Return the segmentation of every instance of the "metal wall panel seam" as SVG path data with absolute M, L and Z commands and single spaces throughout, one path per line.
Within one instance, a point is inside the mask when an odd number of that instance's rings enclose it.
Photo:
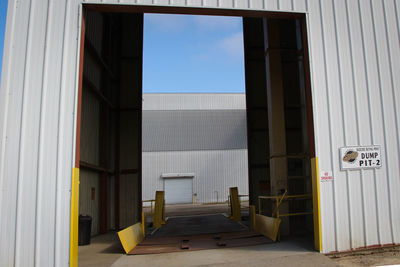
M 354 65 L 353 59 L 354 57 L 351 45 L 352 45 L 350 32 L 349 17 L 346 16 L 346 10 L 347 6 L 346 1 L 339 1 L 336 12 L 339 32 L 343 30 L 343 34 L 339 34 L 338 38 L 342 44 L 341 49 L 339 49 L 342 61 L 341 73 L 342 73 L 343 104 L 344 108 L 343 116 L 347 118 L 345 121 L 346 137 L 346 145 L 359 144 L 358 136 L 359 134 L 359 122 L 357 118 L 358 113 L 355 96 L 354 77 L 353 65 Z M 351 236 L 350 244 L 350 248 L 357 248 L 365 246 L 364 241 L 363 212 L 362 196 L 360 178 L 360 171 L 347 171 L 348 196 L 347 197 L 348 201 L 349 232 L 349 236 Z
M 2 140 L 0 144 L 1 148 L 0 164 L 0 184 L 1 188 L 0 205 L 0 215 L 5 216 L 9 218 L 2 218 L 0 222 L 0 230 L 2 233 L 2 239 L 11 245 L 7 246 L 0 246 L 0 264 L 14 265 L 14 250 L 15 234 L 11 231 L 15 231 L 15 217 L 14 215 L 16 211 L 12 207 L 17 203 L 9 203 L 15 199 L 8 196 L 15 190 L 5 187 L 6 179 L 5 180 L 6 174 L 5 169 L 7 145 L 7 133 L 9 129 L 9 116 L 12 116 L 9 112 L 10 94 L 12 70 L 12 65 L 16 64 L 14 56 L 18 51 L 14 48 L 15 34 L 17 26 L 16 19 L 18 18 L 17 9 L 17 3 L 14 1 L 8 1 L 7 23 L 6 27 L 5 38 L 3 64 L 2 68 L 3 78 L 1 82 L 1 92 L 5 93 L 4 99 L 0 100 L 5 102 L 4 107 L 2 104 L 2 111 L 5 111 L 2 115 Z M 2 206 L 4 203 L 3 198 L 7 198 L 7 207 Z M 14 221 L 14 222 L 9 224 L 14 228 L 7 227 L 10 220 Z
M 0 86 L 0 126 L 2 130 L 1 132 L 0 149 L 0 191 L 4 191 L 3 184 L 4 174 L 5 156 L 7 137 L 7 133 L 8 111 L 10 90 L 9 81 L 11 78 L 11 63 L 13 46 L 9 40 L 13 40 L 15 32 L 14 30 L 15 26 L 15 14 L 13 6 L 16 3 L 13 1 L 8 1 L 8 9 L 6 22 L 5 37 L 6 42 L 4 42 L 3 59 L 2 69 L 0 69 L 0 72 L 2 72 L 2 78 Z M 0 197 L 0 215 L 2 210 L 2 197 Z
M 322 13 L 323 15 L 322 8 L 322 4 L 323 3 L 319 2 L 319 6 L 320 10 L 319 16 L 321 17 L 321 31 L 324 54 L 323 56 L 325 64 L 324 66 L 325 76 L 325 86 L 326 86 L 325 90 L 328 90 L 329 86 L 328 75 L 329 77 L 329 75 L 326 64 L 327 60 L 326 56 L 327 54 L 325 36 L 324 23 L 322 19 Z M 335 192 L 336 191 L 334 186 L 336 184 L 333 180 L 332 185 L 332 198 L 334 220 L 335 244 L 335 251 L 337 251 L 337 239 L 338 232 L 337 228 L 338 228 L 337 224 Z M 329 92 L 326 92 L 327 101 L 328 105 L 328 120 L 330 129 L 329 130 L 329 141 L 331 148 L 331 152 L 330 150 L 332 160 L 334 158 L 332 146 L 332 122 L 330 107 L 330 101 Z M 332 171 L 332 175 L 335 176 L 335 174 L 333 170 Z M 332 161 L 331 163 L 332 166 Z
M 338 65 L 337 63 L 337 68 L 339 79 L 339 88 L 341 100 L 342 117 L 343 125 L 342 129 L 343 133 L 344 141 L 344 145 L 347 146 L 346 125 L 346 119 L 344 115 L 345 111 L 343 91 L 343 79 L 341 69 L 340 49 L 338 32 L 338 28 L 336 14 L 337 10 L 335 3 L 335 1 L 332 1 L 333 13 L 334 24 L 335 34 L 335 38 L 337 53 L 336 52 L 337 57 Z M 351 218 L 351 204 L 347 201 L 348 203 L 348 210 L 347 208 L 349 223 L 349 247 L 352 248 L 352 231 L 351 227 L 352 223 Z M 348 201 L 349 199 L 350 194 L 349 177 L 349 172 L 347 171 L 345 172 L 346 176 L 346 180 L 347 198 Z
M 335 38 L 334 17 L 332 1 L 325 1 L 323 7 L 322 12 L 324 28 L 324 32 L 326 61 L 325 64 L 327 71 L 327 96 L 329 97 L 328 106 L 328 111 L 330 115 L 330 124 L 329 129 L 332 133 L 332 137 L 329 149 L 331 156 L 330 160 L 331 162 L 329 169 L 332 169 L 332 173 L 335 179 L 331 182 L 335 207 L 336 235 L 336 251 L 344 250 L 349 247 L 347 242 L 348 234 L 348 221 L 347 214 L 348 205 L 345 190 L 346 186 L 345 176 L 339 170 L 339 163 L 337 160 L 337 147 L 343 143 L 343 132 L 339 130 L 344 127 L 341 118 L 342 109 L 340 107 L 341 100 L 340 97 L 340 91 L 336 89 L 339 87 L 339 79 L 337 53 L 339 53 Z
M 25 51 L 24 52 L 26 65 L 25 63 L 23 73 L 22 96 L 22 101 L 21 112 L 19 116 L 20 132 L 18 149 L 17 172 L 17 202 L 16 209 L 15 230 L 14 257 L 14 262 L 15 266 L 23 266 L 19 263 L 22 259 L 18 252 L 20 251 L 20 243 L 23 244 L 21 233 L 21 224 L 23 220 L 23 214 L 21 214 L 22 199 L 23 183 L 23 178 L 21 178 L 22 167 L 21 160 L 22 148 L 24 144 L 24 140 L 21 139 L 25 135 L 23 125 L 24 127 L 24 121 L 26 109 L 27 97 L 27 73 L 29 73 L 29 68 L 31 65 L 31 57 L 29 52 L 32 44 L 32 28 L 33 24 L 32 17 L 32 2 L 30 0 L 28 10 L 29 8 L 28 19 L 28 26 Z
M 399 48 L 398 44 L 400 41 L 400 25 L 399 14 L 398 1 L 394 0 L 393 3 L 394 7 L 395 19 L 395 23 L 397 31 L 397 42 L 393 42 L 393 45 Z M 400 124 L 399 120 L 400 118 L 398 114 L 399 114 L 399 110 L 398 103 L 400 103 L 400 97 L 399 90 L 395 90 L 396 86 L 393 86 L 392 91 L 393 89 L 394 99 L 394 104 L 396 108 L 397 106 L 397 110 L 396 114 L 398 123 L 397 124 L 397 131 L 398 137 L 400 134 L 400 128 L 399 130 Z M 400 233 L 399 235 L 400 228 L 397 233 L 397 240 L 394 241 L 398 243 L 400 242 Z M 397 77 L 397 84 L 398 86 L 400 82 L 398 76 L 394 76 Z M 398 227 L 400 227 L 399 224 Z
M 319 88 L 326 85 L 325 71 L 315 67 L 319 64 L 324 64 L 323 49 L 324 46 L 322 40 L 322 17 L 319 13 L 320 8 L 318 0 L 309 3 L 307 2 L 307 10 L 308 14 L 306 15 L 307 23 L 307 30 L 309 41 L 310 71 L 311 88 L 313 97 L 312 97 L 314 114 L 313 115 L 315 134 L 315 141 L 316 157 L 321 157 L 321 154 L 325 147 L 324 140 L 319 137 L 326 134 L 320 132 L 324 129 L 329 128 L 329 124 L 326 120 L 322 119 L 327 113 L 326 107 L 328 106 L 326 102 L 326 89 L 322 93 Z M 327 231 L 324 231 L 325 228 L 330 229 L 332 228 L 327 224 L 335 221 L 327 219 L 327 213 L 330 213 L 330 207 L 326 206 L 332 201 L 328 201 L 328 196 L 324 194 L 322 198 L 323 193 L 326 189 L 322 185 L 320 181 L 318 181 L 321 189 L 320 193 L 321 201 L 321 249 L 322 252 L 328 252 L 330 245 L 329 243 L 331 239 L 327 235 Z
M 375 16 L 376 16 L 374 12 L 375 8 L 373 8 L 372 0 L 370 0 L 371 9 L 371 13 L 373 20 L 373 25 L 374 39 L 376 51 L 376 59 L 378 63 L 378 76 L 380 88 L 380 98 L 382 113 L 382 117 L 383 129 L 385 129 L 383 136 L 384 140 L 385 147 L 384 151 L 385 155 L 384 159 L 388 162 L 385 164 L 386 170 L 387 188 L 387 194 L 389 209 L 389 216 L 392 244 L 394 240 L 393 228 L 391 200 L 390 181 L 390 175 L 388 163 L 389 159 L 388 154 L 388 147 L 386 132 L 387 134 L 386 127 L 386 122 L 385 117 L 387 118 L 385 111 L 384 99 L 383 92 L 384 88 L 383 88 L 381 72 L 381 58 L 379 54 L 377 39 L 376 35 L 377 35 Z M 381 2 L 383 10 L 384 6 L 383 1 L 379 1 Z M 393 78 L 391 75 L 391 81 L 393 86 Z M 390 55 L 388 49 L 388 56 L 390 61 Z M 386 17 L 384 13 L 384 18 L 386 22 Z M 386 38 L 387 47 L 388 47 L 388 43 Z M 387 35 L 387 27 L 385 33 Z
M 311 43 L 312 38 L 311 37 L 310 18 L 308 2 L 309 1 L 305 0 L 305 6 L 306 12 L 305 16 L 306 24 L 306 31 L 307 31 L 306 35 L 308 39 L 307 41 L 308 47 L 307 46 L 309 58 L 305 60 L 309 60 L 309 64 L 310 72 L 309 70 L 312 100 L 313 114 L 313 123 L 315 129 L 317 125 L 318 117 L 318 112 L 315 112 L 316 105 L 315 88 L 313 76 L 314 75 L 313 68 L 314 65 L 312 60 L 313 56 L 312 41 Z M 319 153 L 318 138 L 318 132 L 314 130 L 314 134 L 315 152 L 315 159 L 317 163 L 316 174 L 317 175 L 316 180 L 318 190 L 317 191 L 318 196 L 316 196 L 318 200 L 318 207 L 313 207 L 313 209 L 318 208 L 318 219 L 319 234 L 318 249 L 321 253 L 323 250 L 322 234 L 321 219 L 320 188 L 320 184 L 318 171 L 318 157 Z
M 42 203 L 42 188 L 43 184 L 42 169 L 41 163 L 44 159 L 43 145 L 43 133 L 42 133 L 45 124 L 44 119 L 46 108 L 44 104 L 47 94 L 47 90 L 48 76 L 46 71 L 45 71 L 48 67 L 48 54 L 49 52 L 47 48 L 50 46 L 49 40 L 50 24 L 49 22 L 51 18 L 51 4 L 48 0 L 46 5 L 47 9 L 45 23 L 45 28 L 44 53 L 43 55 L 41 85 L 42 90 L 41 91 L 40 104 L 39 119 L 38 123 L 39 125 L 38 148 L 38 152 L 37 171 L 36 175 L 37 179 L 36 190 L 36 206 L 35 223 L 34 258 L 34 262 L 36 266 L 40 266 L 40 245 L 44 243 L 39 242 L 41 234 L 40 228 L 41 222 L 42 209 L 40 204 Z
M 398 32 L 399 40 L 400 38 L 400 28 L 399 23 L 400 25 L 399 9 L 398 2 L 400 1 L 393 0 L 394 2 L 395 7 L 395 11 L 396 19 L 397 23 L 396 23 Z
M 397 21 L 398 16 L 396 7 L 394 2 L 392 10 L 390 7 L 388 9 L 384 6 L 385 21 L 386 35 L 388 47 L 388 55 L 390 63 L 390 69 L 392 92 L 393 97 L 392 99 L 395 118 L 396 132 L 397 148 L 398 156 L 398 160 L 400 160 L 400 131 L 399 124 L 400 126 L 399 115 L 399 108 L 397 103 L 399 103 L 399 95 L 395 95 L 399 93 L 399 92 L 395 90 L 396 84 L 393 68 L 396 68 L 393 61 L 391 57 L 398 58 L 392 54 L 399 55 L 399 49 L 398 42 L 400 37 L 399 26 L 398 19 Z M 385 10 L 391 10 L 394 14 L 395 23 L 397 30 L 397 43 L 395 40 L 391 41 L 390 39 L 389 28 L 387 15 Z M 393 243 L 399 242 L 400 234 L 400 224 L 399 226 L 400 221 L 396 220 L 395 217 L 399 218 L 400 209 L 397 209 L 397 217 L 395 213 L 392 217 L 392 224 L 397 222 L 396 231 L 394 228 L 393 235 Z M 396 175 L 392 176 L 392 180 L 397 181 L 397 190 L 399 190 L 399 181 L 396 177 Z M 398 202 L 398 199 L 394 199 L 398 194 L 392 194 L 393 199 L 392 204 Z M 399 161 L 397 161 L 397 169 L 398 167 L 397 175 L 400 171 Z M 391 186 L 392 191 L 396 192 L 396 187 Z M 399 70 L 399 63 L 397 60 L 397 70 Z M 388 43 L 390 42 L 393 46 L 393 47 Z M 383 3 L 388 3 L 387 1 Z
M 357 1 L 358 21 L 360 29 L 360 33 L 362 46 L 362 57 L 364 65 L 363 72 L 363 79 L 365 83 L 367 101 L 368 103 L 368 114 L 369 142 L 373 144 L 372 122 L 371 105 L 370 86 L 368 78 L 367 59 L 366 50 L 367 52 L 366 43 L 364 29 L 363 25 L 364 21 L 362 17 L 362 12 L 360 4 L 360 1 Z M 365 224 L 365 239 L 366 245 L 371 244 L 375 244 L 375 240 L 369 243 L 368 227 L 367 222 L 367 210 L 365 211 L 366 217 L 364 220 Z M 379 239 L 378 222 L 376 214 L 374 220 L 376 225 L 375 234 L 376 232 L 377 243 L 379 243 Z M 375 180 L 376 179 L 372 178 L 374 185 L 372 189 L 374 191 L 374 195 L 376 198 L 375 187 Z M 373 210 L 374 213 L 377 214 L 376 199 L 374 198 L 375 207 Z M 362 191 L 366 192 L 368 184 L 364 183 L 365 186 Z M 367 171 L 362 171 L 365 177 L 367 177 Z M 370 176 L 374 176 L 374 172 L 369 172 Z M 368 199 L 369 198 L 364 198 L 364 204 Z M 372 210 L 370 205 L 368 210 Z
M 265 2 L 265 10 L 277 10 L 277 5 L 279 0 L 264 0 Z
M 8 3 L 7 22 L 6 20 L 5 38 L 6 42 L 4 43 L 3 60 L 2 68 L 1 70 L 3 79 L 1 80 L 0 89 L 0 126 L 2 130 L 1 132 L 0 149 L 0 190 L 1 194 L 0 199 L 0 215 L 3 215 L 3 199 L 5 190 L 4 186 L 5 176 L 5 170 L 4 172 L 6 151 L 7 135 L 8 112 L 10 89 L 9 82 L 11 78 L 11 73 L 12 51 L 13 51 L 12 47 L 11 42 L 14 38 L 15 18 L 16 18 L 15 14 L 14 1 L 9 1 Z M 5 257 L 1 257 L 3 248 L 0 252 L 0 258 L 6 259 Z M 0 223 L 0 230 L 2 229 L 1 225 L 6 220 L 2 220 L 2 223 Z
M 364 58 L 367 59 L 366 44 L 365 37 L 365 30 L 362 10 L 361 9 L 361 4 L 360 0 L 358 0 L 359 5 L 360 19 L 360 23 L 362 28 L 363 50 Z M 365 74 L 367 87 L 368 101 L 368 105 L 370 110 L 372 110 L 371 102 L 371 94 L 370 81 L 368 78 L 368 62 L 369 61 L 365 60 L 366 67 L 365 68 Z M 374 183 L 375 205 L 376 212 L 378 215 L 378 203 L 377 196 L 376 175 L 376 170 L 373 171 L 374 175 L 374 180 L 373 178 Z M 372 116 L 372 112 L 369 113 L 370 117 L 370 126 L 371 140 L 374 145 L 374 141 L 375 140 L 374 135 L 372 123 L 373 121 Z M 375 217 L 375 218 L 377 226 L 377 231 L 378 243 L 381 244 L 381 237 L 379 229 L 380 227 L 380 222 L 378 216 Z
M 293 9 L 292 5 L 291 4 L 291 0 L 279 0 L 280 2 L 282 12 L 283 11 L 289 11 Z
M 388 3 L 388 1 L 382 2 L 383 8 L 383 16 L 384 14 L 386 40 L 388 57 L 389 61 L 390 77 L 390 81 L 392 89 L 392 96 L 393 107 L 395 119 L 395 124 L 397 132 L 396 136 L 397 144 L 397 148 L 398 155 L 398 159 L 400 159 L 400 149 L 399 145 L 400 145 L 399 121 L 399 117 L 396 111 L 396 107 L 398 108 L 396 97 L 395 88 L 394 76 L 392 56 L 393 52 L 390 45 L 389 41 L 390 41 L 388 28 L 388 24 L 387 11 L 385 3 Z M 389 199 L 391 214 L 392 239 L 392 243 L 396 243 L 396 241 L 393 224 L 397 221 L 395 220 L 393 221 L 393 208 L 391 197 L 390 190 L 394 188 L 389 181 L 388 185 Z M 397 22 L 397 29 L 399 29 L 399 26 Z M 398 166 L 398 172 L 400 172 L 399 165 Z M 389 177 L 389 178 L 395 179 L 395 177 Z M 395 13 L 395 14 L 397 18 L 397 14 Z M 397 39 L 399 39 L 399 34 Z
M 359 117 L 359 107 L 357 99 L 358 99 L 357 88 L 355 76 L 355 70 L 354 57 L 352 39 L 352 35 L 350 22 L 349 18 L 350 18 L 348 3 L 349 2 L 345 1 L 346 22 L 348 27 L 348 34 L 350 54 L 351 66 L 351 73 L 353 89 L 354 98 L 355 114 L 357 126 L 356 131 L 357 129 L 357 145 L 361 145 L 360 129 L 360 125 L 361 121 Z M 363 223 L 363 228 L 364 242 L 363 246 L 366 246 L 366 237 L 365 233 L 366 231 L 366 227 L 365 220 L 366 220 L 364 200 L 364 186 L 363 181 L 364 175 L 363 170 L 358 171 L 360 175 L 361 193 L 361 199 Z
M 66 259 L 62 265 L 62 251 L 63 245 L 69 255 L 69 244 L 62 244 L 68 242 L 68 238 L 63 239 L 60 235 L 62 222 L 60 220 L 62 216 L 61 213 L 66 212 L 69 214 L 69 208 L 67 211 L 62 211 L 62 195 L 63 189 L 61 180 L 63 177 L 63 165 L 66 161 L 63 160 L 62 151 L 64 135 L 64 131 L 63 127 L 65 119 L 65 107 L 64 100 L 66 99 L 65 95 L 66 87 L 66 75 L 68 52 L 67 54 L 68 38 L 67 33 L 72 23 L 68 23 L 70 19 L 69 17 L 71 12 L 70 7 L 72 1 L 66 1 L 64 8 L 65 11 L 63 33 L 61 64 L 61 68 L 60 89 L 58 111 L 59 116 L 57 138 L 57 180 L 56 178 L 57 195 L 55 209 L 55 216 L 54 220 L 55 224 L 54 253 L 54 262 L 53 266 L 62 266 L 69 261 Z M 70 175 L 65 175 L 69 180 L 72 175 L 72 166 L 67 166 L 70 167 Z M 76 126 L 71 125 L 74 132 Z
M 46 76 L 43 87 L 44 93 L 42 105 L 44 105 L 42 113 L 43 116 L 41 124 L 41 139 L 42 137 L 39 159 L 41 165 L 43 165 L 39 171 L 39 176 L 45 177 L 42 186 L 42 193 L 40 197 L 43 203 L 38 205 L 46 211 L 46 216 L 41 217 L 42 223 L 38 228 L 43 228 L 42 233 L 38 235 L 45 241 L 42 242 L 38 241 L 41 245 L 41 250 L 43 255 L 42 259 L 44 263 L 48 264 L 53 261 L 54 253 L 49 253 L 49 247 L 43 248 L 45 244 L 51 247 L 54 242 L 55 232 L 50 230 L 54 228 L 53 221 L 55 210 L 54 200 L 56 197 L 55 176 L 56 164 L 55 155 L 57 154 L 56 147 L 57 138 L 55 132 L 58 119 L 58 113 L 54 112 L 58 109 L 58 102 L 57 102 L 59 91 L 58 87 L 60 74 L 58 71 L 61 70 L 59 55 L 61 50 L 59 44 L 62 39 L 62 33 L 56 29 L 63 27 L 63 17 L 58 15 L 63 13 L 63 9 L 57 7 L 63 4 L 60 2 L 54 2 L 48 7 L 52 9 L 53 13 L 49 18 L 52 22 L 48 29 L 49 33 L 49 45 L 45 45 L 48 53 L 45 70 Z M 57 75 L 48 75 L 53 70 L 57 70 Z M 40 263 L 38 266 L 45 265 Z
M 378 78 L 380 90 L 379 91 L 380 95 L 380 99 L 379 100 L 381 104 L 382 119 L 383 129 L 386 129 L 385 111 L 382 92 L 384 90 L 382 82 L 381 65 L 381 59 L 380 61 L 378 46 L 376 34 L 376 24 L 374 10 L 372 2 L 372 0 L 370 0 L 370 8 L 373 25 L 373 30 L 375 49 L 375 54 L 376 60 L 378 64 L 377 68 L 378 74 Z M 387 194 L 388 198 L 390 222 L 392 221 L 391 205 L 390 200 L 390 187 L 389 181 L 390 183 L 389 174 L 389 167 L 387 161 L 385 165 L 386 166 L 386 170 L 387 188 Z M 389 159 L 387 152 L 388 145 L 385 131 L 384 130 L 383 136 L 384 148 L 384 152 L 385 156 L 384 160 L 388 161 Z M 390 223 L 391 229 L 392 243 L 393 241 L 393 224 Z M 379 218 L 381 216 L 378 216 L 378 220 Z

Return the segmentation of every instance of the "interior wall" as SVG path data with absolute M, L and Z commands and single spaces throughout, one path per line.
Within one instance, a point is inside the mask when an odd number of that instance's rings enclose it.
M 95 165 L 99 165 L 99 118 L 100 120 L 99 111 L 99 102 L 87 89 L 83 89 L 82 100 L 82 111 L 81 120 L 82 124 L 81 131 L 81 143 L 80 156 L 82 161 Z M 100 229 L 99 224 L 100 214 L 99 210 L 100 176 L 98 172 L 82 169 L 80 173 L 80 179 L 79 192 L 80 196 L 79 201 L 79 214 L 90 215 L 92 218 L 92 231 L 91 229 L 92 236 L 98 234 Z
M 246 78 L 247 112 L 248 121 L 249 181 L 251 193 L 251 202 L 258 206 L 258 196 L 263 195 L 267 196 L 280 194 L 281 189 L 287 189 L 289 195 L 304 194 L 311 193 L 310 159 L 307 128 L 308 129 L 306 106 L 304 55 L 301 26 L 300 21 L 295 19 L 277 19 L 243 18 L 244 31 Z M 300 227 L 307 224 L 309 229 L 312 229 L 312 215 L 284 218 L 282 225 L 282 233 L 286 234 L 298 231 Z M 290 203 L 284 202 L 280 208 L 280 213 L 312 211 L 311 199 L 294 201 Z M 271 214 L 274 204 L 265 200 L 263 207 L 263 214 Z
M 116 195 L 115 189 L 116 163 L 117 122 L 118 92 L 118 65 L 119 21 L 118 16 L 102 13 L 87 11 L 85 14 L 86 28 L 82 96 L 80 155 L 80 190 L 79 213 L 92 216 L 92 235 L 103 233 L 116 227 L 115 199 Z
M 258 195 L 270 195 L 270 175 L 269 152 L 268 115 L 266 73 L 266 69 L 264 51 L 264 31 L 262 19 L 243 17 L 245 64 L 246 101 L 247 113 L 247 122 L 248 162 L 250 203 L 258 207 Z
M 120 64 L 120 175 L 120 228 L 129 226 L 140 220 L 141 216 L 141 123 L 142 97 L 142 56 L 143 34 L 143 14 L 121 14 L 121 31 Z
M 82 161 L 96 166 L 100 166 L 100 113 L 101 103 L 97 97 L 91 91 L 90 84 L 99 89 L 102 83 L 101 78 L 102 70 L 100 66 L 96 64 L 96 60 L 92 54 L 86 52 L 84 55 L 84 64 L 83 73 L 85 82 L 83 83 L 82 94 L 80 152 L 80 161 Z M 91 235 L 97 235 L 100 231 L 100 173 L 85 169 L 80 170 L 79 199 L 79 214 L 88 215 L 92 217 L 92 222 Z M 86 38 L 97 52 L 101 53 L 102 48 L 103 30 L 103 16 L 99 13 L 91 12 L 87 14 L 86 23 Z

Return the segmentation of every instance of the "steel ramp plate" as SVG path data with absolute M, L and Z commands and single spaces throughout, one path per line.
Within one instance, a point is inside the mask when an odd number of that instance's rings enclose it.
M 224 248 L 259 245 L 264 244 L 273 243 L 273 241 L 253 231 L 241 231 L 243 232 L 220 233 L 218 235 L 214 234 L 207 234 L 191 236 L 147 238 L 145 239 L 127 254 L 132 255 L 136 255 L 153 254 L 175 252 L 196 251 L 200 250 Z

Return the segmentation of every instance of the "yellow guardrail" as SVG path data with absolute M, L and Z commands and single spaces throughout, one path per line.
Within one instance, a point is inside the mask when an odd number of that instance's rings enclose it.
M 312 194 L 308 194 L 290 195 L 286 195 L 287 192 L 285 191 L 286 192 L 282 195 L 274 196 L 258 196 L 258 214 L 260 214 L 261 216 L 262 210 L 262 200 L 266 200 L 264 199 L 275 201 L 275 210 L 273 213 L 273 217 L 280 218 L 278 217 L 296 216 L 312 214 L 314 213 L 312 211 L 308 211 L 291 213 L 280 214 L 279 209 L 280 204 L 284 201 L 290 200 L 301 199 L 312 199 Z
M 155 199 L 150 199 L 152 200 L 142 200 L 142 206 L 143 208 L 147 208 L 149 206 L 144 206 L 143 203 L 148 202 L 150 202 L 150 213 L 153 214 L 153 202 L 155 202 Z

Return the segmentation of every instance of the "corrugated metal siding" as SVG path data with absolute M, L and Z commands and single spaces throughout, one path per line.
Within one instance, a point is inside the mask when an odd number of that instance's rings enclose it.
M 248 176 L 247 149 L 235 150 L 191 151 L 150 152 L 143 152 L 143 199 L 154 199 L 156 190 L 164 190 L 164 185 L 163 178 L 161 178 L 161 173 L 195 173 L 193 180 L 193 192 L 197 194 L 195 201 L 202 203 L 209 203 L 217 201 L 217 191 L 218 193 L 218 201 L 226 201 L 229 193 L 229 187 L 238 186 L 240 194 L 248 194 Z
M 71 176 L 73 163 L 74 146 L 76 69 L 78 41 L 78 1 L 54 1 L 49 5 L 48 1 L 8 1 L 7 25 L 1 92 L 0 123 L 2 131 L 0 148 L 1 154 L 1 213 L 0 228 L 2 243 L 0 250 L 0 266 L 32 266 L 34 262 L 38 266 L 67 266 L 69 257 L 70 205 Z
M 95 3 L 118 4 L 128 4 L 132 5 L 136 4 L 141 5 L 150 5 L 171 6 L 194 7 L 218 8 L 235 9 L 254 9 L 258 10 L 279 11 L 288 11 L 305 12 L 307 7 L 307 0 L 105 0 L 101 1 L 97 0 L 87 0 L 81 2 L 88 3 Z
M 154 110 L 223 110 L 241 110 L 246 109 L 245 94 L 197 94 L 193 93 L 187 94 L 174 94 L 143 94 L 143 111 Z
M 247 149 L 247 143 L 246 116 L 246 110 L 212 110 L 205 111 L 181 110 L 179 111 L 143 111 L 143 124 L 142 133 L 143 137 L 142 146 L 142 151 L 177 151 L 202 150 Z
M 400 243 L 400 228 L 399 133 L 400 80 L 399 52 L 399 0 L 366 1 L 348 0 L 323 1 L 319 0 L 299 1 L 277 0 L 254 1 L 240 0 L 188 0 L 184 1 L 118 0 L 108 0 L 103 3 L 126 4 L 175 5 L 210 8 L 231 8 L 307 12 L 312 79 L 314 118 L 316 145 L 321 170 L 333 170 L 335 182 L 321 184 L 322 238 L 323 251 L 344 250 L 361 246 L 390 243 Z M 1 211 L 0 230 L 2 237 L 0 252 L 1 266 L 28 266 L 35 262 L 38 266 L 67 266 L 69 256 L 69 230 L 71 175 L 74 156 L 78 49 L 79 37 L 80 0 L 60 1 L 27 0 L 23 1 L 9 1 L 0 100 L 0 116 L 1 134 L 0 153 Z M 378 170 L 339 172 L 338 148 L 343 145 L 381 144 L 384 155 L 384 166 Z M 84 3 L 101 3 L 95 0 Z
M 334 178 L 333 183 L 321 183 L 322 242 L 323 252 L 340 251 L 359 247 L 400 242 L 400 213 L 398 193 L 400 189 L 399 178 L 399 94 L 399 78 L 394 74 L 399 72 L 399 54 L 398 1 L 310 1 L 308 18 L 312 73 L 317 154 L 320 160 L 320 170 L 332 170 Z M 338 148 L 344 146 L 377 144 L 381 145 L 385 163 L 382 168 L 374 170 L 350 171 L 346 172 L 340 171 Z

